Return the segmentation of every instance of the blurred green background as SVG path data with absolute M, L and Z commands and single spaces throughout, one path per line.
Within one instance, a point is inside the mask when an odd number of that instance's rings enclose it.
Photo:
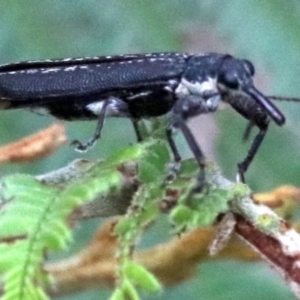
M 16 62 L 22 60 L 101 55 L 162 51 L 190 51 L 195 52 L 212 51 L 232 54 L 252 61 L 256 67 L 257 76 L 256 85 L 266 94 L 271 94 L 300 97 L 300 0 L 229 0 L 225 1 L 207 0 L 122 1 L 60 0 L 2 0 L 0 8 L 0 63 Z M 262 263 L 244 263 L 236 261 L 203 263 L 199 267 L 199 275 L 188 282 L 176 287 L 166 289 L 159 295 L 149 296 L 143 295 L 143 299 L 263 299 L 295 299 L 284 283 L 269 267 Z M 262 191 L 287 183 L 300 185 L 300 106 L 292 103 L 277 103 L 287 116 L 287 123 L 282 129 L 272 124 L 266 139 L 247 175 L 247 181 L 253 190 Z M 194 122 L 193 125 L 199 138 L 204 135 L 204 143 L 210 144 L 213 153 L 207 153 L 209 157 L 214 157 L 228 178 L 235 179 L 236 163 L 244 157 L 250 144 L 241 143 L 241 137 L 246 124 L 245 120 L 229 108 L 214 114 L 208 123 Z M 129 121 L 116 119 L 106 121 L 102 140 L 87 154 L 82 155 L 74 151 L 72 147 L 66 146 L 49 158 L 28 165 L 7 164 L 1 166 L 0 175 L 22 172 L 34 174 L 43 173 L 63 166 L 75 158 L 105 158 L 115 149 L 119 149 L 135 142 L 133 130 Z M 0 140 L 2 144 L 16 140 L 45 127 L 54 120 L 50 117 L 41 117 L 25 111 L 1 112 L 0 125 Z M 71 253 L 79 250 L 90 237 L 100 221 L 96 220 L 84 223 L 75 233 L 76 244 L 72 245 Z M 94 132 L 95 122 L 75 123 L 67 124 L 69 138 L 85 140 Z M 141 245 L 148 245 L 162 240 L 170 235 L 171 227 L 162 220 L 144 238 Z M 89 291 L 78 295 L 74 295 L 60 299 L 108 299 L 110 291 Z

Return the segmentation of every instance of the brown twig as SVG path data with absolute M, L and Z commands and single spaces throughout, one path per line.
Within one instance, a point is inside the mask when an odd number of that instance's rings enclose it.
M 0 163 L 7 162 L 28 162 L 40 159 L 51 154 L 59 147 L 67 141 L 67 138 L 65 134 L 65 129 L 64 125 L 58 123 L 52 125 L 45 129 L 31 136 L 25 138 L 19 141 L 0 148 Z
M 299 280 L 295 277 L 298 272 L 291 267 L 298 261 L 297 253 L 293 253 L 297 256 L 292 258 L 291 253 L 278 250 L 286 244 L 279 244 L 279 240 L 256 228 L 251 221 L 246 220 L 243 212 L 239 211 L 239 214 L 235 213 L 235 232 L 259 252 L 254 251 L 239 238 L 234 235 L 226 245 L 214 256 L 210 255 L 208 249 L 215 237 L 216 231 L 214 227 L 196 229 L 150 249 L 135 253 L 134 260 L 142 264 L 160 280 L 165 286 L 178 284 L 188 279 L 196 273 L 198 264 L 202 261 L 231 258 L 231 259 L 250 260 L 258 259 L 260 255 L 265 255 L 269 261 L 273 257 L 272 263 L 281 263 L 285 275 L 292 273 L 292 280 Z M 58 296 L 79 291 L 91 287 L 96 288 L 113 287 L 115 282 L 117 239 L 112 233 L 116 219 L 105 224 L 98 232 L 89 246 L 84 250 L 73 257 L 66 260 L 48 265 L 47 270 L 55 277 L 56 285 L 50 289 L 52 295 Z M 260 194 L 255 198 L 257 202 L 265 202 L 266 196 L 285 207 L 285 199 L 297 203 L 299 199 L 299 189 L 292 187 L 281 189 L 280 197 L 282 201 L 278 201 L 278 189 L 268 193 L 264 196 Z M 280 230 L 282 235 L 289 234 L 290 228 L 285 221 L 281 220 L 283 226 Z M 251 202 L 255 209 L 259 209 L 263 206 Z M 274 201 L 267 201 L 269 205 Z M 267 212 L 273 214 L 272 210 Z
M 211 257 L 208 252 L 208 248 L 214 237 L 215 231 L 213 227 L 204 229 L 197 229 L 147 250 L 135 253 L 134 258 L 135 261 L 142 264 L 159 279 L 161 283 L 167 286 L 178 284 L 192 277 L 197 271 L 198 262 L 202 261 L 214 259 L 235 258 L 247 260 L 257 259 L 258 255 L 253 252 L 249 247 L 236 238 L 232 239 L 220 253 L 216 257 Z M 108 222 L 102 227 L 98 231 L 91 243 L 87 248 L 73 257 L 60 262 L 47 265 L 46 270 L 50 272 L 55 278 L 55 285 L 49 289 L 52 296 L 59 296 L 80 291 L 89 288 L 98 288 L 113 287 L 115 283 L 116 265 L 117 237 L 112 234 L 113 227 L 116 221 L 116 219 Z
M 273 268 L 277 270 L 284 280 L 286 280 L 291 289 L 299 299 L 300 297 L 300 236 L 292 227 L 288 222 L 280 218 L 271 210 L 267 207 L 262 205 L 257 205 L 250 199 L 244 199 L 241 201 L 237 201 L 234 205 L 233 210 L 235 211 L 236 225 L 236 233 L 241 237 L 254 249 L 259 253 L 261 257 L 267 261 Z

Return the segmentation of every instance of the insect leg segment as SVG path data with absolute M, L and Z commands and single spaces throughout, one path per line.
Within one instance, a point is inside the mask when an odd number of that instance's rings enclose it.
M 190 77 L 190 80 L 183 76 L 175 91 L 176 101 L 172 110 L 172 123 L 167 129 L 166 134 L 168 143 L 173 154 L 175 163 L 171 168 L 171 172 L 176 174 L 180 168 L 181 157 L 175 143 L 172 135 L 173 129 L 177 128 L 181 130 L 185 139 L 195 158 L 199 166 L 200 170 L 197 187 L 196 186 L 195 191 L 199 192 L 202 190 L 205 178 L 204 165 L 205 167 L 205 157 L 201 149 L 197 143 L 187 124 L 187 120 L 192 117 L 205 113 L 212 112 L 216 110 L 221 99 L 219 91 L 217 89 L 216 79 L 209 76 L 205 76 L 200 79 L 193 73 L 189 73 Z
M 184 136 L 186 141 L 188 144 L 199 166 L 200 170 L 198 177 L 197 185 L 194 189 L 195 192 L 200 192 L 202 191 L 205 180 L 205 173 L 204 169 L 205 165 L 205 157 L 201 149 L 197 143 L 193 135 L 187 125 L 187 124 L 186 120 L 179 116 L 176 121 L 176 126 L 180 129 Z
M 179 171 L 180 168 L 179 165 L 182 159 L 175 142 L 173 138 L 173 134 L 174 128 L 175 123 L 174 123 L 167 127 L 166 131 L 166 135 L 167 141 L 169 145 L 174 158 L 175 165 L 177 165 L 177 166 L 173 168 Z
M 179 171 L 181 158 L 172 136 L 172 129 L 177 128 L 181 130 L 185 139 L 189 146 L 199 166 L 200 170 L 197 186 L 194 191 L 200 192 L 202 190 L 205 179 L 205 173 L 204 169 L 205 165 L 205 157 L 201 149 L 192 133 L 187 125 L 187 120 L 191 117 L 204 113 L 208 113 L 213 111 L 217 109 L 217 104 L 220 99 L 219 94 L 211 93 L 207 101 L 199 95 L 185 94 L 181 94 L 177 95 L 178 99 L 174 107 L 173 112 L 173 120 L 172 125 L 167 130 L 167 139 L 174 156 L 175 165 Z
M 98 139 L 100 139 L 102 130 L 104 123 L 105 117 L 110 116 L 127 116 L 128 112 L 128 106 L 125 102 L 117 98 L 111 97 L 106 100 L 91 103 L 86 106 L 86 109 L 90 110 L 93 114 L 97 116 L 98 118 L 97 126 L 94 134 L 92 138 L 85 143 L 83 143 L 78 140 L 74 140 L 71 144 L 75 147 L 77 151 L 81 152 L 85 152 L 95 145 Z
M 140 131 L 138 121 L 139 123 L 138 119 L 132 119 L 132 121 L 131 119 L 132 123 L 136 136 L 138 142 L 142 142 L 143 140 L 142 136 Z
M 251 132 L 252 130 L 255 125 L 254 123 L 250 122 L 249 122 L 246 127 L 243 134 L 242 139 L 243 142 L 247 141 L 249 138 L 251 134 Z
M 174 126 L 174 124 L 173 123 L 168 126 L 167 125 L 166 134 L 166 138 L 170 148 L 173 155 L 173 162 L 169 164 L 168 169 L 169 167 L 169 173 L 166 177 L 166 181 L 168 182 L 174 180 L 180 170 L 181 165 L 181 161 L 182 159 L 175 142 L 173 138 Z
M 268 127 L 267 123 L 265 128 L 260 128 L 258 133 L 255 137 L 249 149 L 246 157 L 242 162 L 238 163 L 238 168 L 237 181 L 241 182 L 245 182 L 245 174 L 252 161 L 256 154 L 261 144 L 264 139 L 267 132 Z
M 259 131 L 255 137 L 249 149 L 245 158 L 242 162 L 238 163 L 238 169 L 237 180 L 240 181 L 245 182 L 245 174 L 248 169 L 258 150 L 264 138 L 267 131 L 270 120 L 269 116 L 265 110 L 261 108 L 254 99 L 246 94 L 239 92 L 227 92 L 222 95 L 222 100 L 228 103 L 240 114 L 249 121 L 249 122 L 243 136 L 244 141 L 248 139 L 252 129 L 254 126 L 258 127 Z

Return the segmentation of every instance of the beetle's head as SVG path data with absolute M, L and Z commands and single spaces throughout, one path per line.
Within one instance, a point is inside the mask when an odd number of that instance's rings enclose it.
M 250 61 L 246 60 L 242 60 L 233 58 L 232 56 L 227 55 L 222 58 L 217 70 L 217 83 L 220 89 L 225 89 L 233 91 L 239 91 L 245 94 L 250 97 L 272 118 L 278 125 L 282 125 L 285 121 L 285 119 L 283 115 L 275 105 L 271 101 L 255 88 L 252 78 L 255 73 L 254 67 Z

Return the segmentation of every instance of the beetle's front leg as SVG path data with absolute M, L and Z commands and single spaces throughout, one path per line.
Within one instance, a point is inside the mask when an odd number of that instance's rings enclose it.
M 264 127 L 259 128 L 259 132 L 258 133 L 255 137 L 245 158 L 242 162 L 238 163 L 238 167 L 237 180 L 239 182 L 245 182 L 245 174 L 248 169 L 258 150 L 266 134 L 268 127 L 268 123 L 266 123 Z
M 243 140 L 248 140 L 250 136 L 251 131 L 254 127 L 258 127 L 259 131 L 254 138 L 248 151 L 246 156 L 238 165 L 238 172 L 236 178 L 238 182 L 245 182 L 245 175 L 255 156 L 259 148 L 263 141 L 267 131 L 270 119 L 269 118 L 265 111 L 261 109 L 254 100 L 247 95 L 242 94 L 238 93 L 239 94 L 229 94 L 224 97 L 224 101 L 229 103 L 234 109 L 244 117 L 249 120 L 249 122 L 243 135 Z
M 182 159 L 175 142 L 173 138 L 174 125 L 172 124 L 171 124 L 167 127 L 166 131 L 166 135 L 167 141 L 170 147 L 171 151 L 173 155 L 173 161 L 169 166 L 169 173 L 166 178 L 167 181 L 171 181 L 175 179 L 177 175 L 180 170 L 181 162 Z
M 187 121 L 182 118 L 178 118 L 177 121 L 177 125 L 178 127 L 182 132 L 188 145 L 194 156 L 199 166 L 200 170 L 198 176 L 197 182 L 197 186 L 194 188 L 194 192 L 201 192 L 203 188 L 205 181 L 205 156 L 203 152 L 197 142 L 194 136 L 191 131 L 187 125 Z
M 203 113 L 207 113 L 212 111 L 211 107 L 207 103 L 202 97 L 193 95 L 181 95 L 173 108 L 173 121 L 170 127 L 167 128 L 167 140 L 169 144 L 174 157 L 175 164 L 172 168 L 172 172 L 176 174 L 180 169 L 181 156 L 180 155 L 172 136 L 172 132 L 175 127 L 181 130 L 189 147 L 193 154 L 199 166 L 200 170 L 198 177 L 197 185 L 195 188 L 195 192 L 201 192 L 205 181 L 205 173 L 204 169 L 205 165 L 205 157 L 193 134 L 187 125 L 187 119 L 190 117 L 202 114 Z

